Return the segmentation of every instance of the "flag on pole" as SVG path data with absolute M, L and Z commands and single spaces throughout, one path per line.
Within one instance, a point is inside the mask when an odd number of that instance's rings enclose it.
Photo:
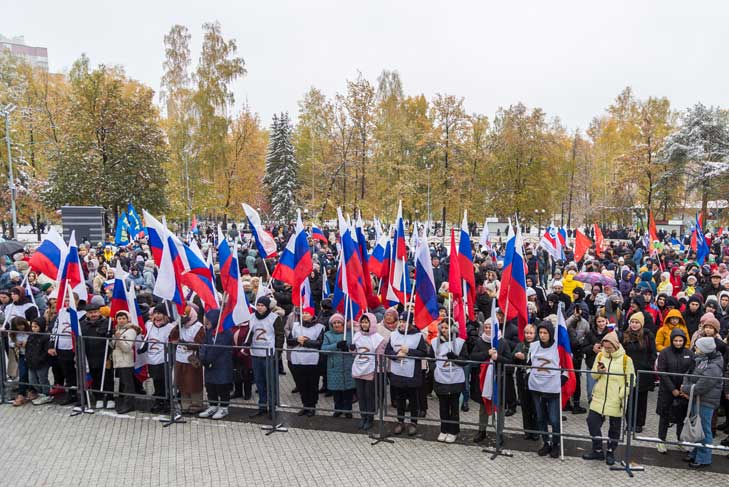
M 521 232 L 517 221 L 515 234 L 510 222 L 508 236 L 498 300 L 499 306 L 505 313 L 508 320 L 517 318 L 519 337 L 522 341 L 524 328 L 528 322 L 528 316 L 526 292 L 526 266 L 523 254 L 523 242 Z
M 415 252 L 415 286 L 414 309 L 414 324 L 421 330 L 426 327 L 439 316 L 437 296 L 430 255 L 427 241 L 421 240 Z
M 313 316 L 316 314 L 315 309 L 315 304 L 311 289 L 309 278 L 307 277 L 302 284 L 300 290 L 300 297 L 299 301 L 302 312 L 306 312 Z
M 189 270 L 182 274 L 182 283 L 197 294 L 203 302 L 205 311 L 219 308 L 212 271 L 207 264 L 195 240 L 192 240 L 190 245 L 183 244 L 183 249 L 186 255 Z
M 325 244 L 328 244 L 329 242 L 323 232 L 319 227 L 312 223 L 311 228 L 311 238 L 315 240 L 317 240 Z
M 149 239 L 149 246 L 158 269 L 158 273 L 153 293 L 162 299 L 174 302 L 181 315 L 185 305 L 181 280 L 181 276 L 184 271 L 184 264 L 178 252 L 177 246 L 171 237 L 169 231 L 165 225 L 157 220 L 145 210 L 143 210 L 144 219 Z
M 312 259 L 306 233 L 301 218 L 301 212 L 297 209 L 297 221 L 295 229 L 282 253 L 279 261 L 272 274 L 273 278 L 287 283 L 291 285 L 293 289 L 299 289 L 304 280 L 310 275 L 313 269 Z
M 369 268 L 369 256 L 367 248 L 367 239 L 366 239 L 360 212 L 357 218 L 354 235 L 356 236 L 357 250 L 359 255 L 359 259 L 362 271 L 362 275 L 364 287 L 365 297 L 368 298 L 373 295 L 372 281 Z
M 653 211 L 649 210 L 649 237 L 650 239 L 648 248 L 649 250 L 649 254 L 653 254 L 655 250 L 655 243 L 659 241 L 655 222 L 653 216 L 652 212 Z
M 277 246 L 275 240 L 272 235 L 264 230 L 261 221 L 260 217 L 257 211 L 247 204 L 243 203 L 242 205 L 246 214 L 252 234 L 256 243 L 259 254 L 263 260 L 277 255 Z
M 69 241 L 68 251 L 64 258 L 64 262 L 60 270 L 57 279 L 59 283 L 58 296 L 65 296 L 66 290 L 66 284 L 70 285 L 70 290 L 76 293 L 80 300 L 88 301 L 88 292 L 86 287 L 77 247 L 75 236 L 75 231 L 72 231 Z M 63 307 L 63 299 L 58 299 L 57 304 L 57 312 Z
M 555 261 L 563 259 L 564 255 L 561 241 L 559 235 L 558 230 L 554 225 L 550 224 L 545 230 L 544 234 L 541 238 L 539 244 Z
M 369 271 L 377 277 L 381 279 L 383 278 L 390 266 L 390 250 L 391 244 L 389 235 L 385 234 L 382 234 L 369 257 L 368 266 Z
M 698 212 L 697 214 L 696 219 L 696 228 L 694 232 L 696 243 L 696 259 L 699 265 L 703 265 L 706 258 L 710 254 L 710 249 L 703 231 L 701 219 Z
M 68 248 L 62 237 L 55 229 L 51 228 L 41 243 L 28 261 L 30 268 L 35 271 L 43 274 L 52 279 L 57 279 Z
M 133 238 L 136 238 L 146 234 L 147 232 L 139 216 L 132 203 L 130 202 L 127 206 L 127 211 L 129 227 Z
M 251 320 L 251 313 L 239 274 L 239 268 L 236 250 L 230 247 L 219 226 L 218 228 L 218 258 L 220 265 L 220 273 L 222 286 L 226 297 L 224 301 L 218 328 L 216 332 L 222 332 L 247 321 Z
M 574 258 L 575 262 L 580 262 L 586 253 L 593 243 L 591 239 L 585 235 L 577 228 L 575 231 L 575 243 Z
M 601 230 L 598 224 L 596 222 L 594 225 L 594 229 L 595 247 L 596 255 L 599 259 L 602 255 L 602 253 L 604 242 L 604 238 Z
M 115 233 L 115 239 L 114 244 L 120 246 L 124 246 L 128 245 L 131 241 L 131 237 L 132 231 L 129 224 L 127 214 L 126 212 L 123 212 L 121 216 L 118 218 Z
M 466 296 L 462 296 L 466 301 L 466 308 L 469 320 L 474 320 L 474 307 L 476 296 L 475 271 L 474 273 L 473 257 L 469 230 L 467 218 L 467 210 L 464 210 L 464 214 L 461 227 L 459 240 L 458 255 L 459 264 L 461 275 L 466 284 Z M 459 336 L 464 339 L 466 338 L 466 331 L 464 326 L 462 335 L 459 329 Z
M 405 305 L 408 301 L 410 288 L 410 278 L 407 266 L 407 249 L 405 239 L 405 235 L 404 224 L 402 216 L 402 201 L 399 204 L 396 222 L 394 241 L 387 296 L 388 301 Z
M 341 244 L 341 256 L 339 274 L 339 279 L 342 281 L 339 285 L 344 296 L 344 302 L 348 296 L 351 307 L 352 318 L 358 320 L 362 313 L 366 312 L 367 306 L 367 302 L 364 279 L 365 279 L 361 265 L 360 256 L 357 244 L 353 239 L 351 226 L 345 221 L 340 208 L 337 209 Z
M 557 316 L 557 329 L 555 332 L 555 338 L 558 350 L 560 367 L 562 369 L 566 369 L 567 376 L 567 380 L 561 388 L 562 408 L 564 408 L 566 404 L 572 396 L 576 389 L 576 377 L 572 358 L 572 354 L 568 331 L 562 311 L 564 304 L 559 302 Z
M 460 337 L 466 336 L 466 323 L 463 308 L 462 271 L 460 267 L 461 263 L 456 246 L 455 231 L 452 227 L 451 234 L 449 265 L 448 288 L 451 296 L 450 303 L 454 319 L 458 324 Z

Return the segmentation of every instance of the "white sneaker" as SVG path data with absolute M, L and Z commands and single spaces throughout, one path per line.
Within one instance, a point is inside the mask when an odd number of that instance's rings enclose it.
M 216 406 L 210 406 L 205 410 L 198 414 L 198 417 L 203 418 L 208 418 L 212 416 L 218 411 L 218 407 Z
M 33 405 L 41 405 L 49 403 L 53 401 L 53 398 L 50 396 L 46 396 L 48 395 L 41 394 L 34 400 L 32 402 Z
M 95 409 L 102 409 L 104 408 L 103 401 L 101 400 L 97 400 L 95 405 Z
M 693 448 L 688 446 L 683 445 L 679 445 L 679 448 L 683 451 L 688 453 L 693 451 Z
M 455 442 L 457 438 L 457 436 L 452 434 L 448 434 L 446 438 L 445 437 L 445 442 L 450 444 Z
M 658 443 L 657 445 L 657 449 L 658 453 L 665 454 L 668 452 L 668 449 L 665 443 Z
M 229 414 L 229 411 L 227 407 L 220 407 L 222 408 L 218 408 L 217 412 L 212 416 L 212 419 L 217 420 L 221 419 L 225 417 Z
M 440 433 L 438 437 L 437 436 L 437 441 L 440 442 L 445 442 L 448 435 L 445 433 Z
M 109 400 L 106 405 L 106 409 L 115 409 L 115 401 L 113 400 Z

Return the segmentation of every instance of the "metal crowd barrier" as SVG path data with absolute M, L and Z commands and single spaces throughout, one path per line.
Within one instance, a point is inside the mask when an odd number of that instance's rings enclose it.
M 484 427 L 495 440 L 495 448 L 484 448 L 483 452 L 491 453 L 493 458 L 512 455 L 505 447 L 511 435 L 520 434 L 559 436 L 561 443 L 566 439 L 610 441 L 608 436 L 593 437 L 588 434 L 568 432 L 563 428 L 557 433 L 507 425 L 505 416 L 507 389 L 507 380 L 515 380 L 517 373 L 535 368 L 527 365 L 507 364 L 496 361 L 495 377 L 497 394 L 496 412 L 492 413 L 486 425 L 468 421 L 452 421 L 421 417 L 413 418 L 425 424 L 456 424 L 467 427 Z M 651 444 L 662 443 L 685 447 L 705 447 L 719 451 L 728 451 L 729 447 L 664 440 L 649 436 L 642 436 L 636 433 L 636 409 L 640 392 L 636 386 L 641 375 L 695 377 L 689 374 L 676 374 L 652 371 L 636 371 L 636 376 L 599 371 L 600 375 L 621 377 L 626 391 L 622 411 L 620 436 L 617 441 L 623 452 L 621 464 L 612 466 L 611 470 L 624 471 L 631 477 L 643 468 L 633 463 L 633 442 L 641 442 Z M 89 394 L 106 394 L 116 397 L 128 396 L 137 399 L 165 401 L 170 409 L 162 420 L 164 427 L 185 422 L 179 403 L 179 395 L 175 383 L 174 370 L 177 342 L 160 343 L 164 348 L 165 392 L 155 391 L 153 395 L 114 391 L 113 381 L 103 390 L 87 387 L 85 380 L 85 364 L 76 364 L 77 385 L 65 388 L 66 392 L 75 391 L 80 404 L 71 415 L 87 413 L 91 407 Z M 312 410 L 318 413 L 366 414 L 374 416 L 376 424 L 368 435 L 374 445 L 383 442 L 393 442 L 389 427 L 399 416 L 390 412 L 388 386 L 390 361 L 400 358 L 379 354 L 332 350 L 304 349 L 296 348 L 297 353 L 317 353 L 323 360 L 332 355 L 358 355 L 373 356 L 375 360 L 374 382 L 375 396 L 375 407 L 373 411 L 359 411 L 316 406 Z M 265 371 L 267 424 L 261 425 L 266 435 L 287 430 L 280 418 L 280 413 L 301 409 L 301 405 L 287 404 L 281 399 L 280 387 L 291 386 L 287 378 L 282 385 L 278 357 L 288 362 L 292 349 L 278 349 L 265 349 Z M 8 385 L 41 386 L 30 382 L 8 381 L 4 354 L 0 363 L 0 405 L 7 402 Z M 100 337 L 75 337 L 76 357 L 85 356 L 84 340 L 123 341 L 113 336 L 108 338 Z M 480 373 L 480 368 L 485 362 L 458 360 L 458 366 L 471 366 L 471 374 Z M 217 347 L 235 350 L 252 350 L 256 347 L 200 344 L 196 347 Z M 253 396 L 250 402 L 230 401 L 230 408 L 250 406 L 260 407 Z M 433 367 L 440 359 L 429 357 L 411 357 L 407 359 L 422 361 Z M 562 372 L 568 370 L 581 375 L 593 374 L 591 370 L 545 368 Z M 0 338 L 7 338 L 15 332 L 0 329 Z M 463 388 L 470 388 L 468 376 Z M 203 393 L 203 404 L 210 404 Z M 725 383 L 729 378 L 716 379 Z M 327 373 L 322 367 L 319 372 Z

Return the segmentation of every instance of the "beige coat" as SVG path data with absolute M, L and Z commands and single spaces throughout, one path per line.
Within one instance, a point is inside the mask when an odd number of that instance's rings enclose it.
M 111 345 L 113 349 L 112 356 L 113 364 L 115 368 L 127 368 L 134 367 L 135 357 L 135 353 L 134 349 L 136 337 L 141 330 L 135 324 L 128 324 L 122 329 L 118 330 L 115 335 L 119 340 L 112 340 Z

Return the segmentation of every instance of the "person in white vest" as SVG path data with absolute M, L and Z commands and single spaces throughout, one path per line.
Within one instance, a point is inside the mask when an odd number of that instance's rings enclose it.
M 63 306 L 60 310 L 55 321 L 55 326 L 53 327 L 51 339 L 52 347 L 48 352 L 50 356 L 57 358 L 59 366 L 63 372 L 64 382 L 63 384 L 65 389 L 63 399 L 58 403 L 61 405 L 79 404 L 79 399 L 75 389 L 77 385 L 76 374 L 76 365 L 73 338 L 68 307 L 69 305 L 68 296 L 65 296 Z M 77 294 L 73 293 L 74 300 L 77 306 L 79 302 Z M 78 311 L 79 317 L 85 316 L 85 311 Z
M 175 327 L 170 334 L 169 341 L 177 343 L 175 358 L 175 383 L 179 391 L 182 412 L 186 414 L 197 414 L 203 410 L 203 372 L 198 355 L 198 351 L 205 338 L 205 331 L 202 324 L 198 318 L 197 308 L 195 305 L 187 306 L 181 320 L 182 326 Z
M 464 340 L 458 337 L 458 327 L 453 325 L 452 320 L 444 319 L 438 325 L 438 337 L 432 340 L 430 356 L 435 359 L 434 383 L 434 390 L 439 399 L 441 427 L 437 441 L 449 443 L 455 442 L 460 431 L 459 422 L 460 413 L 459 402 L 460 396 L 465 386 L 465 373 L 463 360 L 468 360 L 468 351 Z
M 169 341 L 170 334 L 177 324 L 174 322 L 170 322 L 168 309 L 166 303 L 162 302 L 155 306 L 153 310 L 151 320 L 146 324 L 147 334 L 145 338 L 145 344 L 140 350 L 145 356 L 149 374 L 153 381 L 154 387 L 154 395 L 158 396 L 155 401 L 151 411 L 155 413 L 165 412 L 168 408 L 169 402 L 161 398 L 166 395 L 167 389 L 167 384 L 165 370 L 165 363 L 167 359 L 165 351 L 166 346 Z
M 533 365 L 529 372 L 528 387 L 532 395 L 536 411 L 538 428 L 541 433 L 544 444 L 538 451 L 539 456 L 549 455 L 553 458 L 558 458 L 560 454 L 560 437 L 554 434 L 561 434 L 560 425 L 561 406 L 560 401 L 560 391 L 563 384 L 567 379 L 567 372 L 559 372 L 560 365 L 558 347 L 554 337 L 555 332 L 554 325 L 550 320 L 551 315 L 537 325 L 537 332 L 538 340 L 530 344 L 528 361 Z M 552 435 L 549 434 L 548 425 L 551 426 Z
M 376 364 L 376 355 L 383 355 L 386 345 L 386 339 L 378 333 L 376 317 L 371 313 L 364 313 L 360 319 L 359 324 L 360 331 L 355 334 L 352 343 L 349 348 L 351 352 L 356 352 L 352 366 L 351 372 L 355 382 L 361 418 L 358 428 L 366 431 L 372 428 L 376 409 L 375 392 Z
M 273 385 L 271 391 L 268 390 L 266 376 L 266 355 L 273 356 L 275 353 L 277 332 L 284 330 L 284 323 L 280 316 L 271 310 L 271 299 L 267 296 L 260 296 L 256 302 L 256 310 L 250 322 L 250 330 L 245 345 L 251 347 L 251 351 L 254 379 L 258 395 L 258 411 L 250 416 L 254 417 L 267 414 L 268 408 L 268 393 L 273 394 L 273 402 L 277 402 L 278 390 L 277 384 Z
M 325 328 L 322 324 L 315 322 L 311 308 L 303 308 L 302 322 L 295 322 L 287 338 L 288 353 L 290 357 L 292 374 L 297 388 L 300 394 L 303 408 L 298 412 L 299 416 L 314 416 L 319 393 L 318 385 L 319 381 L 319 352 L 314 350 L 321 350 Z
M 404 430 L 406 406 L 410 413 L 410 423 L 407 428 L 408 435 L 412 436 L 417 433 L 417 419 L 419 415 L 418 388 L 423 387 L 423 375 L 421 371 L 421 358 L 427 356 L 427 346 L 423 334 L 413 325 L 413 315 L 403 311 L 400 315 L 397 330 L 392 332 L 386 346 L 385 353 L 390 361 L 389 377 L 391 385 L 391 390 L 396 403 L 398 423 L 393 430 L 393 434 L 400 435 Z

